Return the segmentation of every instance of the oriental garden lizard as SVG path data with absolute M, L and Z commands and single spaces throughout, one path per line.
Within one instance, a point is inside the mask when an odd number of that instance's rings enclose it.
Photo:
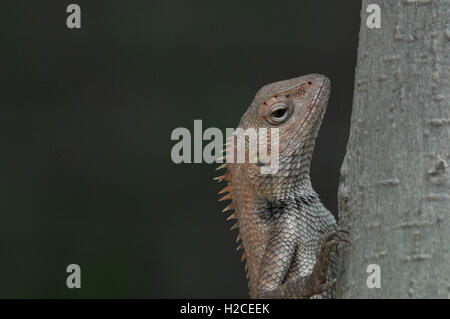
M 251 105 L 242 117 L 238 127 L 244 130 L 251 128 L 278 128 L 278 170 L 272 174 L 261 174 L 261 167 L 268 165 L 267 158 L 256 157 L 252 162 L 247 149 L 245 162 L 234 161 L 238 137 L 232 136 L 232 141 L 226 144 L 225 154 L 219 161 L 226 161 L 218 169 L 226 169 L 225 174 L 215 179 L 227 181 L 227 186 L 218 194 L 227 194 L 220 200 L 231 200 L 231 204 L 223 210 L 235 210 L 229 219 L 236 218 L 237 222 L 233 228 L 239 228 L 238 240 L 243 241 L 238 248 L 243 248 L 250 294 L 251 298 L 331 298 L 333 285 L 337 276 L 337 245 L 344 241 L 340 236 L 345 232 L 338 228 L 335 218 L 324 206 L 312 187 L 309 173 L 314 144 L 327 106 L 330 90 L 330 80 L 323 75 L 313 74 L 266 85 L 258 91 Z

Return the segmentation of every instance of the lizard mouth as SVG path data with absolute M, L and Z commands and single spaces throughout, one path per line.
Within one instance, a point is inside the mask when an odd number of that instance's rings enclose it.
M 307 108 L 306 116 L 300 124 L 300 128 L 298 129 L 302 130 L 306 123 L 308 123 L 312 120 L 310 118 L 312 114 L 316 113 L 315 111 L 317 108 L 317 106 L 322 99 L 325 93 L 324 89 L 326 85 L 326 83 L 322 80 L 319 87 L 318 91 L 315 94 L 312 100 L 308 105 Z
M 301 139 L 312 129 L 313 131 L 317 124 L 321 122 L 321 118 L 323 118 L 319 115 L 324 113 L 326 107 L 326 103 L 321 103 L 326 96 L 328 91 L 329 83 L 326 78 L 320 78 L 316 80 L 318 85 L 317 91 L 313 96 L 310 103 L 306 107 L 306 109 L 303 117 L 297 128 L 297 136 Z
M 308 110 L 311 111 L 316 107 L 317 103 L 321 101 L 325 93 L 325 91 L 324 89 L 327 85 L 326 81 L 323 79 L 321 79 L 321 80 L 318 92 L 315 95 L 313 99 L 308 107 Z M 311 113 L 310 111 L 309 113 Z
M 312 111 L 312 110 L 317 104 L 317 103 L 322 95 L 323 95 L 323 83 L 319 88 L 319 90 L 314 97 L 314 98 L 310 104 L 311 105 L 307 108 Z

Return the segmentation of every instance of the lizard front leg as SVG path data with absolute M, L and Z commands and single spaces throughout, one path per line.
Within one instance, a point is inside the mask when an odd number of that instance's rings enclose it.
M 283 283 L 283 281 L 293 261 L 297 247 L 297 243 L 293 240 L 292 236 L 285 236 L 279 234 L 271 239 L 264 255 L 260 270 L 258 285 L 257 298 L 308 298 L 323 293 L 333 286 L 335 280 L 327 282 L 327 278 L 330 254 L 335 246 L 339 243 L 343 241 L 337 237 L 338 231 L 334 231 L 323 236 L 319 245 L 316 256 L 316 262 L 311 273 L 307 276 Z

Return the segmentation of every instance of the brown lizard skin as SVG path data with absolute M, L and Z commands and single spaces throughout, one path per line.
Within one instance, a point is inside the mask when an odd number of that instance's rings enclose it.
M 248 160 L 248 149 L 245 163 L 230 162 L 230 153 L 236 150 L 237 137 L 232 137 L 232 143 L 225 151 L 223 159 L 227 162 L 218 168 L 226 168 L 226 173 L 216 179 L 228 181 L 228 185 L 218 194 L 228 193 L 221 200 L 232 200 L 231 204 L 223 211 L 235 210 L 229 219 L 236 218 L 237 222 L 233 228 L 239 228 L 238 240 L 242 241 L 240 248 L 244 249 L 243 257 L 246 261 L 246 268 L 251 298 L 332 298 L 332 289 L 336 276 L 336 255 L 332 253 L 341 241 L 336 221 L 332 214 L 324 207 L 311 185 L 309 171 L 315 141 L 327 106 L 330 90 L 330 80 L 322 75 L 312 74 L 267 85 L 259 90 L 250 106 L 241 119 L 238 127 L 245 129 L 252 128 L 279 128 L 279 170 L 274 174 L 261 174 L 260 167 L 268 164 L 264 160 L 253 163 Z

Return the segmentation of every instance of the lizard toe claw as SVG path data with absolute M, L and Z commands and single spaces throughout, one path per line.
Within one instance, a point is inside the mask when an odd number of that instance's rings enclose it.
M 336 279 L 331 279 L 331 280 L 322 284 L 318 285 L 318 290 L 317 294 L 320 294 L 328 290 L 333 287 L 336 283 Z

